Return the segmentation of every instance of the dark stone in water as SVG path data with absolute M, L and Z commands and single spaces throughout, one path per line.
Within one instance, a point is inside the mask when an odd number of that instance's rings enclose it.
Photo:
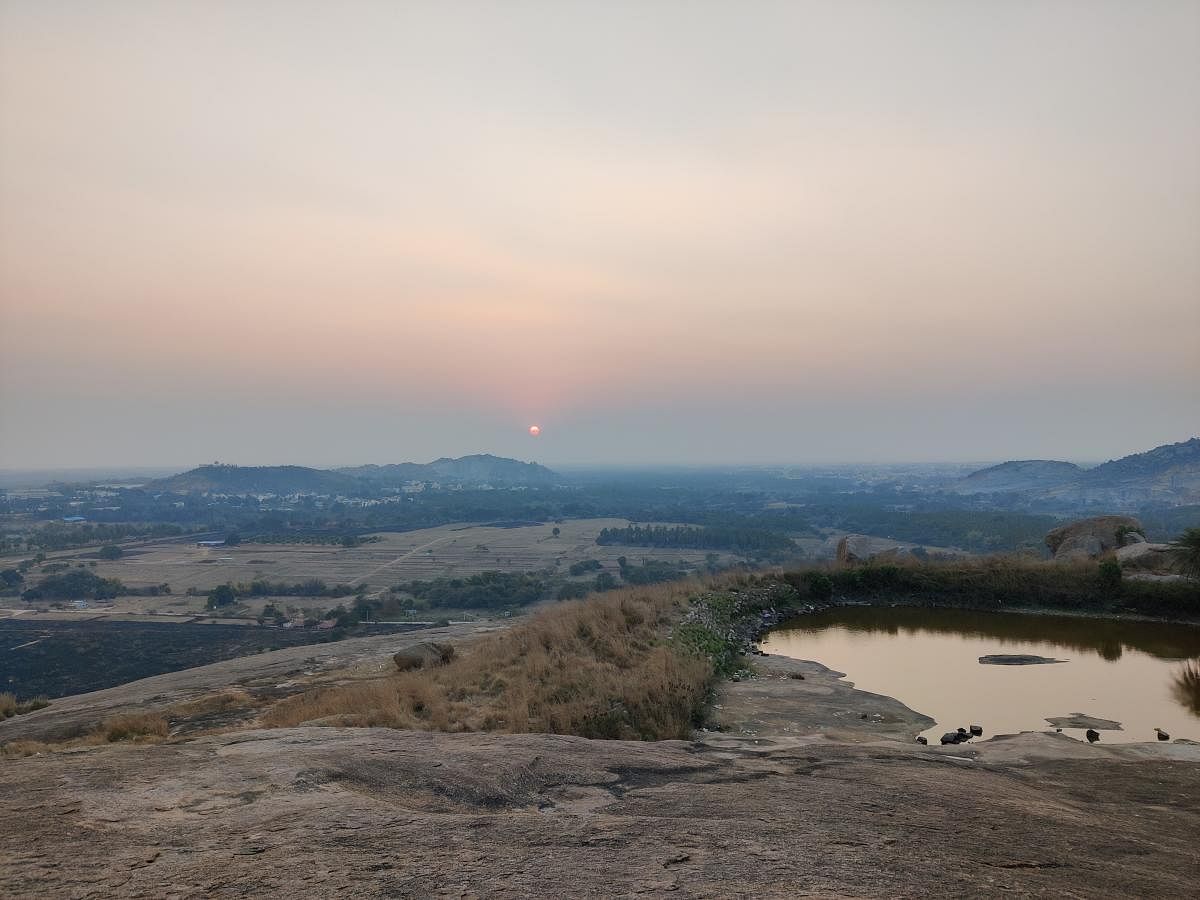
M 1091 744 L 1100 740 L 1100 734 L 1097 730 L 1093 729 L 1088 729 L 1085 734 L 1087 739 Z
M 1159 741 L 1166 741 L 1170 740 L 1170 735 L 1166 732 L 1159 728 L 1155 728 L 1156 736 Z
M 959 743 L 959 735 L 955 732 L 949 732 L 942 735 L 940 742 L 942 745 L 955 744 Z
M 978 657 L 978 663 L 988 665 L 1033 665 L 1063 663 L 1068 661 L 1054 658 L 1025 654 L 992 654 Z
M 919 736 L 915 739 L 917 743 L 923 745 L 927 745 L 929 740 L 923 736 Z
M 983 732 L 982 726 L 976 724 L 970 725 L 970 733 L 974 736 L 981 736 Z

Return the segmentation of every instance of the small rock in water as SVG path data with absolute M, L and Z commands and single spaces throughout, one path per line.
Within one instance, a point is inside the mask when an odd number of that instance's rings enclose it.
M 978 657 L 978 663 L 988 665 L 1031 665 L 1065 663 L 1067 660 L 1027 654 L 991 654 Z
M 1088 729 L 1085 734 L 1089 743 L 1093 743 L 1100 740 L 1100 733 L 1094 729 Z
M 922 736 L 918 736 L 916 739 L 916 743 L 923 745 L 927 745 L 928 741 L 926 737 Z
M 981 736 L 983 732 L 982 726 L 976 724 L 970 725 L 970 733 L 974 736 Z
M 1158 741 L 1166 741 L 1170 740 L 1170 735 L 1166 732 L 1161 729 L 1156 727 L 1155 730 Z
M 940 742 L 942 745 L 955 744 L 959 743 L 959 735 L 955 732 L 947 732 L 941 736 Z

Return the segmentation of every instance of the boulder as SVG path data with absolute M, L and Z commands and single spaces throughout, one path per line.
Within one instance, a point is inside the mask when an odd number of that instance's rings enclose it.
M 454 656 L 454 647 L 448 644 L 426 641 L 400 651 L 393 656 L 394 662 L 400 672 L 441 665 L 448 663 Z
M 1056 560 L 1095 558 L 1109 551 L 1115 550 L 1132 534 L 1143 535 L 1143 527 L 1136 518 L 1128 516 L 1099 516 L 1072 522 L 1052 530 L 1045 536 L 1045 542 Z
M 1131 543 L 1116 549 L 1114 556 L 1123 569 L 1131 569 L 1145 571 L 1170 572 L 1172 568 L 1173 556 L 1170 544 L 1149 543 L 1144 541 Z
M 839 540 L 836 550 L 836 558 L 839 564 L 851 564 L 868 561 L 872 554 L 872 542 L 870 537 L 859 535 L 845 535 Z
M 842 537 L 838 542 L 836 549 L 836 559 L 840 564 L 847 565 L 869 562 L 895 562 L 912 558 L 913 554 L 912 549 L 890 542 L 886 539 L 863 535 L 849 534 Z

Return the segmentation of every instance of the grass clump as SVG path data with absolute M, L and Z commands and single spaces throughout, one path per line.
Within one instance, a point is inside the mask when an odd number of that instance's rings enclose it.
M 113 717 L 102 722 L 97 731 L 108 743 L 145 738 L 162 738 L 167 736 L 169 729 L 167 720 L 161 715 L 153 713 L 143 713 L 141 714 L 129 714 Z
M 44 696 L 39 696 L 26 701 L 19 701 L 11 692 L 0 693 L 0 716 L 8 718 L 44 708 L 50 705 L 50 701 Z
M 588 601 L 565 603 L 538 613 L 507 630 L 479 639 L 445 665 L 317 690 L 281 701 L 262 718 L 267 726 L 286 727 L 307 723 L 441 730 L 571 734 L 594 738 L 659 740 L 689 738 L 696 714 L 703 705 L 715 670 L 709 658 L 666 639 L 668 626 L 679 619 L 699 587 L 695 582 L 678 582 L 650 587 L 621 589 Z

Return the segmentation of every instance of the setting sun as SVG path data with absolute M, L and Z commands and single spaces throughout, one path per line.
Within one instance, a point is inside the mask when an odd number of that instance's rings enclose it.
M 541 431 L 540 426 L 535 424 L 530 426 L 528 430 L 531 436 L 536 437 L 540 435 Z

